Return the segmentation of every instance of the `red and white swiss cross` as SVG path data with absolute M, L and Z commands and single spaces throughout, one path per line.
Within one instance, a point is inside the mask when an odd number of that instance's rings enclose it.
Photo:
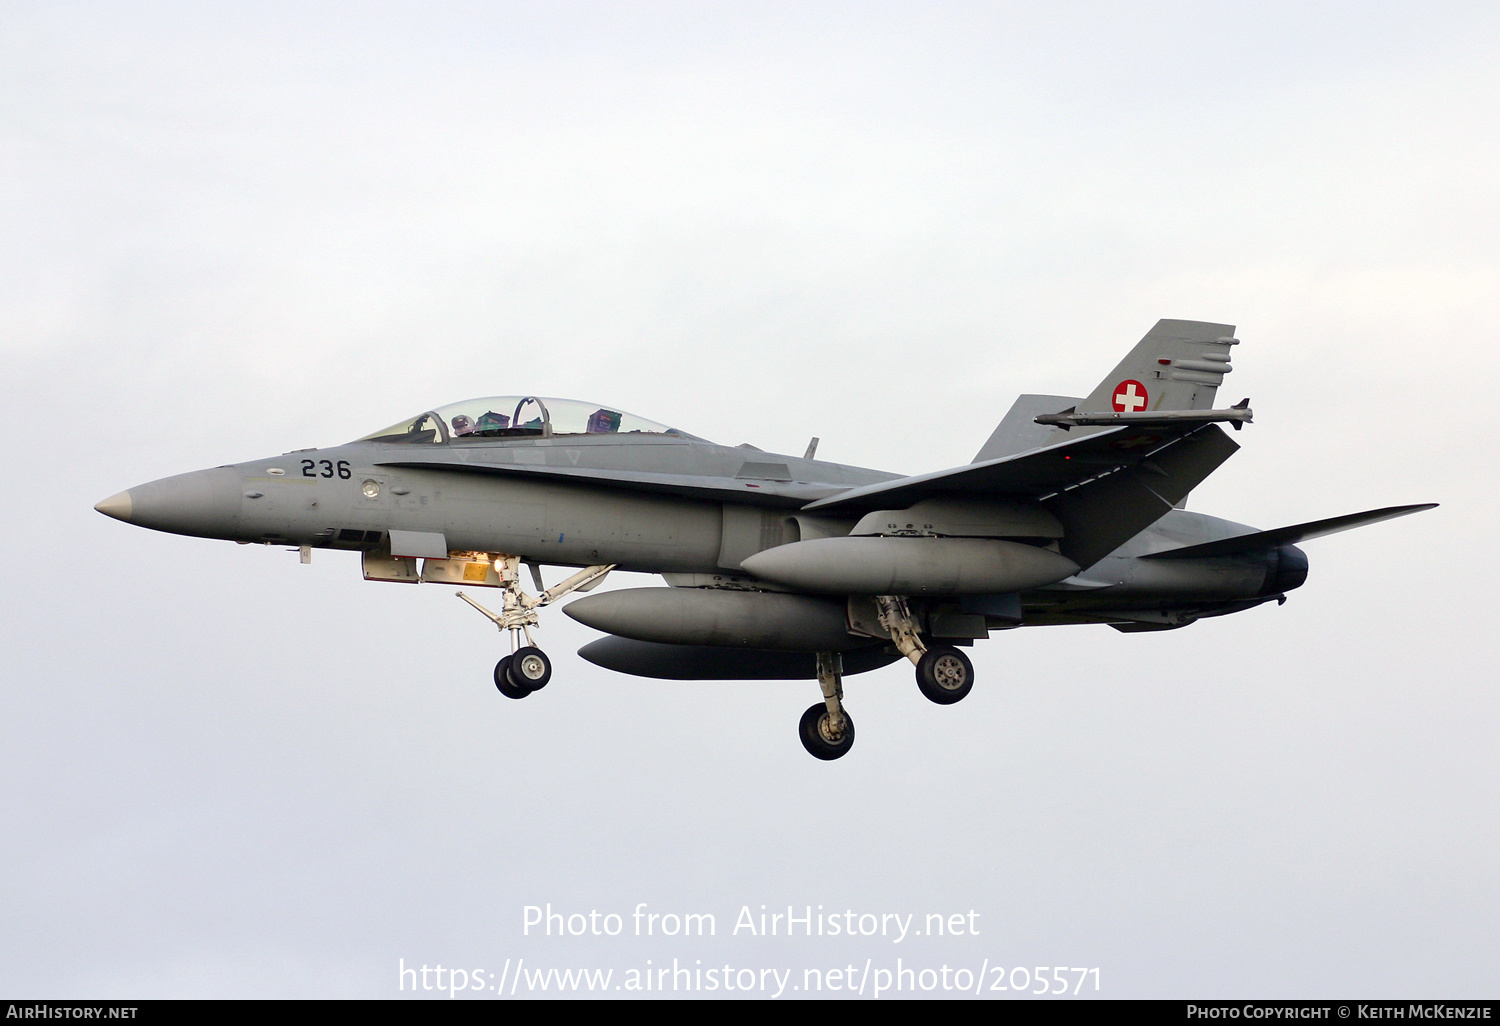
M 1112 395 L 1112 406 L 1115 412 L 1135 412 L 1145 410 L 1148 403 L 1148 394 L 1146 388 L 1137 380 L 1125 380 L 1117 385 Z

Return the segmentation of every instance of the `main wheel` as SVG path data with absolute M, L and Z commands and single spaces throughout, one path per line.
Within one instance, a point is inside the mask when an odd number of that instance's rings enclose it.
M 548 684 L 552 670 L 549 660 L 541 650 L 533 646 L 526 646 L 519 649 L 511 656 L 508 671 L 508 678 L 513 685 L 524 688 L 529 692 L 539 690 Z
M 843 729 L 836 732 L 831 728 L 831 717 L 825 702 L 810 707 L 801 718 L 799 731 L 802 743 L 808 752 L 816 758 L 827 761 L 839 758 L 846 754 L 852 746 L 855 734 L 853 722 L 845 709 L 843 713 Z
M 513 656 L 504 656 L 496 665 L 494 672 L 494 682 L 501 694 L 508 698 L 515 699 L 521 699 L 526 697 L 531 693 L 529 689 L 519 687 L 511 681 L 508 672 Z
M 949 646 L 937 646 L 930 649 L 923 655 L 916 668 L 916 677 L 919 688 L 925 697 L 937 704 L 953 704 L 964 698 L 972 690 L 974 674 L 971 662 L 959 649 Z

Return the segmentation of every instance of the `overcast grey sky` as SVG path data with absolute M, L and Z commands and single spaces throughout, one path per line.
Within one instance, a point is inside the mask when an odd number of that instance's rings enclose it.
M 397 965 L 643 968 L 646 960 L 796 970 L 842 965 L 1099 967 L 1102 996 L 1495 996 L 1500 938 L 1494 523 L 1500 316 L 1500 10 L 1491 4 L 434 3 L 386 4 L 0 4 L 0 393 L 9 412 L 0 709 L 0 992 L 36 997 L 397 996 Z M 348 553 L 295 554 L 143 532 L 94 513 L 100 498 L 159 476 L 354 438 L 409 413 L 474 395 L 528 393 L 596 399 L 719 441 L 797 453 L 817 434 L 822 458 L 912 473 L 966 463 L 1018 392 L 1087 391 L 1160 316 L 1235 322 L 1242 344 L 1221 400 L 1255 400 L 1242 451 L 1192 496 L 1191 508 L 1266 528 L 1391 504 L 1437 500 L 1440 510 L 1307 544 L 1312 576 L 1289 602 L 1155 636 L 1084 627 L 1006 632 L 973 649 L 979 685 L 959 707 L 927 704 L 899 664 L 847 682 L 860 743 L 847 760 L 818 765 L 795 738 L 813 683 L 654 683 L 605 673 L 572 654 L 595 635 L 555 612 L 539 634 L 557 666 L 545 693 L 510 703 L 487 680 L 502 639 L 447 589 L 369 586 Z M 729 933 L 742 905 L 914 914 L 978 911 L 978 937 L 758 939 Z M 522 937 L 523 906 L 715 913 L 713 939 Z

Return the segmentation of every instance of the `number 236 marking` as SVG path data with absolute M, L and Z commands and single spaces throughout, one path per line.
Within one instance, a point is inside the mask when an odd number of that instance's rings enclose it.
M 314 477 L 333 478 L 336 474 L 338 478 L 347 480 L 351 477 L 350 464 L 344 460 L 337 461 L 337 465 L 331 460 L 319 460 L 303 459 L 301 462 L 302 476 L 310 478 Z M 321 473 L 316 470 L 317 465 L 322 467 Z

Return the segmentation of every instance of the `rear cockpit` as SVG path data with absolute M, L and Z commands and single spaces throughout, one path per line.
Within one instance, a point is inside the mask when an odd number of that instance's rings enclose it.
M 502 396 L 467 400 L 438 408 L 358 439 L 389 444 L 441 444 L 512 438 L 548 438 L 556 436 L 582 436 L 654 435 L 691 439 L 696 437 L 677 430 L 615 409 L 575 400 L 526 396 Z

